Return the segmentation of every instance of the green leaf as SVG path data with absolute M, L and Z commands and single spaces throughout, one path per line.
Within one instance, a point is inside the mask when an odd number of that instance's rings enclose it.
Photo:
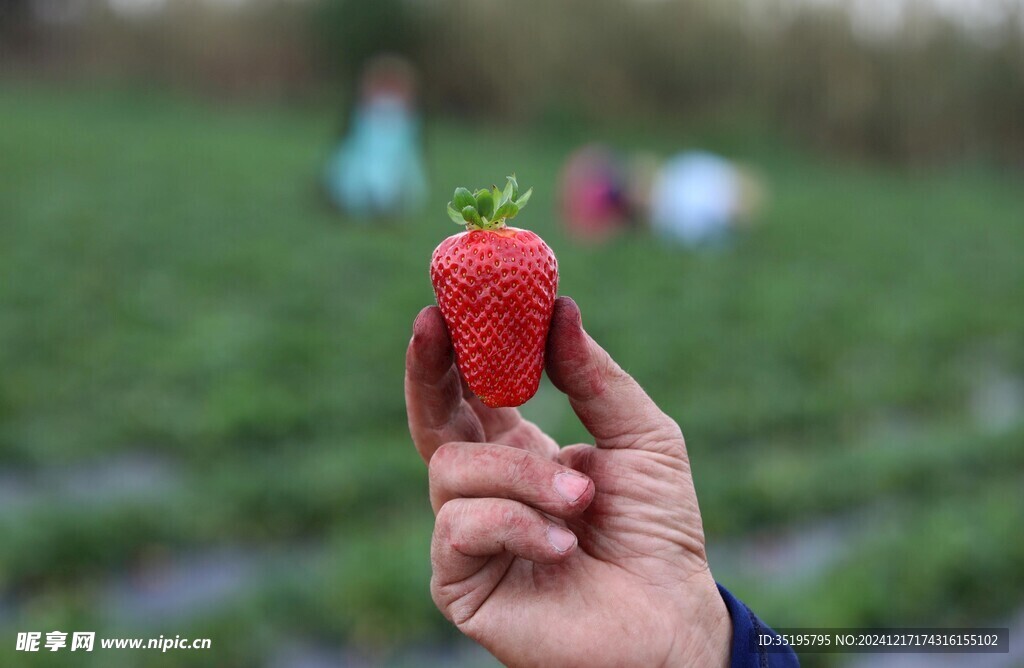
M 515 204 L 516 204 L 519 210 L 523 209 L 526 205 L 532 195 L 533 188 L 531 187 L 520 197 L 515 200 Z
M 506 201 L 516 201 L 519 196 L 519 187 L 515 175 L 513 174 L 507 178 L 508 182 L 504 191 Z
M 485 189 L 482 189 L 476 193 L 475 201 L 477 211 L 483 218 L 491 218 L 494 210 L 495 203 L 491 193 Z
M 519 208 L 514 202 L 506 202 L 495 212 L 494 219 L 497 220 L 504 219 L 509 220 L 513 218 L 518 214 Z
M 461 213 L 454 208 L 450 201 L 447 206 L 447 210 L 448 214 L 452 221 L 460 225 L 464 225 L 466 222 Z
M 454 191 L 453 201 L 456 209 L 460 211 L 467 206 L 476 206 L 476 201 L 471 193 L 468 189 L 460 187 Z
M 502 193 L 501 202 L 503 204 L 514 200 L 514 177 L 510 177 Z
M 467 206 L 462 209 L 462 216 L 465 221 L 478 227 L 482 227 L 481 217 L 477 209 L 472 206 Z

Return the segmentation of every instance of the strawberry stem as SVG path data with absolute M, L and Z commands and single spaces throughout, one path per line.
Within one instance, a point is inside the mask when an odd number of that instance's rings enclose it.
M 453 199 L 447 205 L 448 214 L 454 223 L 466 226 L 467 231 L 478 230 L 497 230 L 506 227 L 506 222 L 515 218 L 526 205 L 532 194 L 532 187 L 520 195 L 515 175 L 507 176 L 507 183 L 502 191 L 494 185 L 491 190 L 481 189 L 473 193 L 468 189 L 460 187 L 454 191 Z

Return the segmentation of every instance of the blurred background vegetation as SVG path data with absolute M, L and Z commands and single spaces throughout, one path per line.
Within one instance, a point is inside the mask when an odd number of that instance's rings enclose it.
M 681 424 L 688 438 L 716 576 L 774 626 L 983 624 L 1024 628 L 1024 98 L 1024 11 L 1020 2 L 589 0 L 499 2 L 459 0 L 5 0 L 0 13 L 0 665 L 167 666 L 488 665 L 435 611 L 428 595 L 430 514 L 424 468 L 408 442 L 401 389 L 403 356 L 416 310 L 433 299 L 425 270 L 432 247 L 453 230 L 442 208 L 454 186 L 496 182 L 513 169 L 537 194 L 523 222 L 543 235 L 559 255 L 563 293 L 578 299 L 588 328 Z M 596 138 L 627 149 L 708 148 L 759 167 L 773 193 L 763 224 L 729 252 L 688 255 L 637 234 L 598 249 L 573 246 L 557 222 L 553 197 L 560 164 L 570 149 Z M 370 227 L 340 218 L 320 201 L 315 184 L 362 62 L 381 49 L 406 54 L 420 69 L 433 197 L 421 216 Z M 211 637 L 212 651 L 16 654 L 16 631 L 95 630 L 99 635 Z M 565 401 L 548 383 L 523 410 L 563 443 L 586 440 Z M 841 665 L 841 656 L 805 657 L 805 665 Z
M 768 130 L 816 147 L 906 163 L 931 163 L 990 156 L 1020 166 L 1024 152 L 1024 56 L 1024 6 L 1017 0 L 586 0 L 499 2 L 492 0 L 7 0 L 0 14 L 0 54 L 7 69 L 57 77 L 87 74 L 233 97 L 305 101 L 321 96 L 329 82 L 344 91 L 364 59 L 383 50 L 405 54 L 421 68 L 428 110 L 468 118 L 530 121 L 572 127 L 583 118 L 661 117 L 677 124 L 709 119 Z

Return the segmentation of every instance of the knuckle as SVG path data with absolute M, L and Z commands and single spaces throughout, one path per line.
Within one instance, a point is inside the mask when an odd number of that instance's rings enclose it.
M 465 513 L 462 508 L 463 504 L 461 499 L 452 499 L 441 506 L 435 519 L 435 527 L 434 534 L 435 540 L 449 540 L 455 531 L 461 516 Z
M 680 427 L 671 417 L 659 411 L 659 416 L 657 420 L 657 425 L 654 431 L 660 440 L 667 443 L 673 443 L 679 446 L 683 446 L 684 442 L 684 438 Z
M 444 548 L 465 554 L 470 547 L 477 544 L 500 523 L 502 507 L 498 502 L 489 503 L 479 499 L 456 498 L 447 502 L 441 507 L 435 520 L 434 543 L 436 548 Z
M 467 624 L 474 616 L 478 608 L 477 608 L 470 603 L 464 600 L 454 600 L 448 607 L 446 612 L 448 617 L 456 627 L 461 628 Z
M 477 606 L 474 602 L 474 588 L 463 581 L 459 582 L 444 582 L 436 573 L 432 576 L 430 585 L 431 595 L 435 605 L 442 614 L 459 627 L 475 615 Z
M 681 429 L 675 421 L 659 409 L 653 407 L 644 421 L 646 426 L 644 431 L 648 440 L 655 442 L 660 442 L 665 443 L 676 442 L 680 444 L 684 441 Z
M 440 585 L 432 583 L 431 590 L 433 599 L 436 606 L 447 619 L 460 628 L 470 621 L 479 609 L 478 596 L 475 590 L 466 588 L 464 583 L 458 583 L 454 585 Z
M 502 509 L 500 516 L 501 525 L 506 531 L 515 532 L 524 528 L 529 524 L 528 518 L 514 506 L 509 506 Z
M 447 533 L 444 537 L 448 547 L 457 551 L 462 552 L 466 547 L 472 532 L 465 520 L 465 509 L 457 508 L 449 514 L 450 516 Z
M 438 568 L 435 563 L 430 583 L 430 588 L 431 596 L 436 606 L 442 613 L 446 613 L 447 608 L 451 597 L 448 592 L 449 587 L 443 583 L 438 574 Z
M 658 411 L 646 423 L 642 429 L 638 429 L 634 438 L 634 446 L 643 449 L 651 449 L 681 460 L 687 460 L 685 440 L 681 430 L 677 423 L 662 412 Z
M 532 461 L 533 455 L 528 451 L 524 450 L 514 454 L 507 463 L 506 468 L 506 481 L 510 486 L 516 487 L 520 485 L 527 479 L 532 468 Z
M 458 451 L 458 444 L 454 443 L 444 443 L 434 453 L 428 463 L 428 478 L 432 484 L 439 480 L 452 465 Z
M 682 465 L 686 466 L 687 452 L 684 443 L 680 440 L 663 442 L 662 445 L 665 454 L 675 460 L 684 460 Z

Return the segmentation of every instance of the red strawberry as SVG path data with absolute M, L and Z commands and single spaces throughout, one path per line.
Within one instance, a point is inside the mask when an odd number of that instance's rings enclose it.
M 553 252 L 536 233 L 505 225 L 527 204 L 533 189 L 521 195 L 513 175 L 504 190 L 479 190 L 474 194 L 464 188 L 457 189 L 448 209 L 449 216 L 467 230 L 444 240 L 433 252 L 430 274 L 436 298 L 452 339 L 458 368 L 474 394 L 486 405 L 492 407 L 511 407 L 523 404 L 536 393 L 544 364 L 544 352 L 558 284 L 557 262 Z

